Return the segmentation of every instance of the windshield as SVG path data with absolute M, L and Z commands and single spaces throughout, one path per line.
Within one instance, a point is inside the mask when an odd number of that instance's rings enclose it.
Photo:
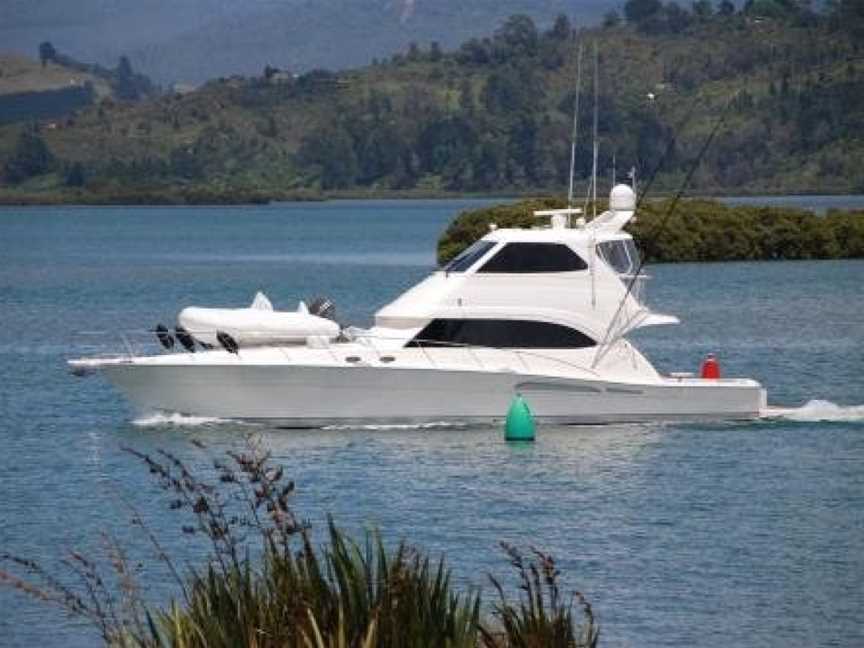
M 618 274 L 631 275 L 635 273 L 639 264 L 640 260 L 638 252 L 632 239 L 627 239 L 602 242 L 596 246 L 599 254 Z
M 470 268 L 477 261 L 487 253 L 496 243 L 488 241 L 479 240 L 466 249 L 447 264 L 443 269 L 446 272 L 463 272 Z

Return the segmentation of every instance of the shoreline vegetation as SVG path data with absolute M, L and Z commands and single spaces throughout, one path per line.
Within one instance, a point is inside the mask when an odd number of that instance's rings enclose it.
M 169 510 L 184 518 L 178 531 L 191 542 L 203 540 L 207 557 L 194 565 L 178 565 L 133 508 L 132 530 L 155 550 L 155 560 L 140 562 L 107 533 L 102 535 L 101 560 L 73 550 L 62 561 L 68 573 L 55 575 L 29 559 L 0 552 L 0 584 L 41 602 L 55 605 L 92 625 L 108 648 L 160 648 L 164 646 L 223 648 L 254 646 L 261 648 L 539 648 L 596 648 L 600 632 L 591 606 L 580 592 L 562 592 L 559 571 L 552 556 L 532 548 L 526 556 L 509 543 L 500 543 L 506 559 L 516 574 L 515 588 L 488 575 L 494 600 L 485 606 L 479 586 L 455 587 L 443 554 L 438 560 L 404 541 L 387 547 L 378 532 L 366 531 L 358 541 L 336 527 L 328 516 L 325 544 L 313 540 L 311 525 L 297 515 L 291 502 L 295 487 L 253 436 L 244 451 L 228 451 L 206 470 L 161 449 L 152 456 L 126 448 L 148 470 L 165 495 Z M 143 567 L 167 569 L 176 591 L 171 601 L 147 602 L 138 578 Z
M 179 187 L 127 188 L 108 191 L 92 191 L 85 189 L 74 189 L 41 192 L 12 190 L 0 188 L 0 207 L 17 206 L 50 206 L 54 205 L 83 206 L 109 206 L 258 205 L 285 202 L 319 202 L 335 200 L 408 200 L 412 199 L 437 200 L 481 199 L 524 200 L 547 200 L 548 191 L 537 190 L 460 191 L 456 192 L 432 189 L 359 189 L 322 191 L 314 189 L 300 189 L 280 191 L 239 188 L 217 188 L 202 186 Z M 803 191 L 795 193 L 769 193 L 743 190 L 733 194 L 737 197 L 828 196 L 859 195 L 830 191 Z M 701 190 L 698 197 L 688 200 L 715 200 L 731 194 L 727 191 L 709 191 Z M 668 197 L 672 192 L 659 191 L 654 193 L 655 200 Z
M 699 198 L 681 200 L 670 214 L 672 198 L 646 200 L 640 205 L 635 220 L 626 226 L 649 263 L 864 258 L 864 210 L 829 210 L 823 215 L 796 208 L 742 205 L 731 206 L 716 200 Z M 565 207 L 563 199 L 543 198 L 464 211 L 455 218 L 438 241 L 437 256 L 439 264 L 444 264 L 489 231 L 490 226 L 526 228 L 539 225 L 532 211 Z M 607 208 L 607 203 L 598 201 L 598 214 Z M 668 219 L 661 232 L 659 224 L 668 214 Z M 590 203 L 584 213 L 593 213 Z

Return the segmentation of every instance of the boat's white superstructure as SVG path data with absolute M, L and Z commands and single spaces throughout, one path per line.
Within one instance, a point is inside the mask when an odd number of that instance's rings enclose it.
M 524 394 L 538 419 L 567 423 L 757 417 L 765 404 L 765 392 L 756 381 L 745 379 L 702 379 L 684 375 L 662 376 L 624 336 L 630 331 L 645 326 L 678 322 L 674 317 L 652 313 L 645 304 L 641 289 L 646 277 L 631 277 L 640 267 L 631 236 L 621 228 L 634 216 L 635 197 L 629 186 L 619 185 L 612 190 L 609 210 L 587 224 L 580 218 L 573 228 L 567 225 L 576 210 L 550 211 L 551 223 L 530 229 L 493 229 L 457 258 L 377 312 L 372 329 L 344 329 L 336 340 L 318 330 L 303 340 L 293 328 L 291 341 L 249 345 L 253 331 L 238 331 L 238 318 L 230 315 L 233 335 L 222 334 L 223 349 L 69 361 L 74 372 L 101 371 L 140 408 L 214 417 L 265 420 L 287 426 L 372 423 L 490 422 L 502 418 L 515 392 Z M 196 331 L 198 339 L 217 340 L 216 331 Z M 246 342 L 233 346 L 239 334 Z

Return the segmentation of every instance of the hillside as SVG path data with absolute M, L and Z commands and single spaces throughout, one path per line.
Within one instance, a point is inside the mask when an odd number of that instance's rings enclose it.
M 268 64 L 301 72 L 318 67 L 341 69 L 370 63 L 374 57 L 386 57 L 394 52 L 407 49 L 412 41 L 425 44 L 436 41 L 446 48 L 457 46 L 470 37 L 486 35 L 502 20 L 514 13 L 526 13 L 541 25 L 548 26 L 559 13 L 566 13 L 581 24 L 598 23 L 604 12 L 616 4 L 610 0 L 477 0 L 468 3 L 454 0 L 271 0 L 185 0 L 176 3 L 127 0 L 79 0 L 72 5 L 62 0 L 41 0 L 37 3 L 20 0 L 8 0 L 0 26 L 0 42 L 6 47 L 30 53 L 46 38 L 79 59 L 113 64 L 120 55 L 128 55 L 133 65 L 164 85 L 180 82 L 200 83 L 212 78 L 237 74 L 257 74 Z
M 148 77 L 134 72 L 127 59 L 121 58 L 116 68 L 110 69 L 98 65 L 82 63 L 56 51 L 51 43 L 45 42 L 40 45 L 40 62 L 18 54 L 0 54 L 0 124 L 14 122 L 65 117 L 100 100 L 115 98 L 136 100 L 157 94 Z
M 101 97 L 110 94 L 110 89 L 105 81 L 92 74 L 73 71 L 54 62 L 47 62 L 44 67 L 37 60 L 21 55 L 8 53 L 4 54 L 0 53 L 0 95 L 39 92 L 63 89 L 73 86 L 81 86 L 87 83 L 93 84 L 96 94 Z
M 19 149 L 43 142 L 48 154 L 29 177 L 5 183 L 6 198 L 73 187 L 84 199 L 115 194 L 158 194 L 185 188 L 219 196 L 239 192 L 278 198 L 292 192 L 503 192 L 560 191 L 566 184 L 576 68 L 570 26 L 562 18 L 548 31 L 539 31 L 528 17 L 513 16 L 491 38 L 470 40 L 453 52 L 418 47 L 372 66 L 340 73 L 315 71 L 296 77 L 270 69 L 265 76 L 215 80 L 193 93 L 134 103 L 106 101 L 79 114 L 70 127 L 21 135 L 21 127 L 0 127 L 0 163 L 17 159 Z M 788 13 L 769 18 L 750 11 L 697 15 L 668 4 L 640 20 L 577 32 L 579 42 L 598 44 L 600 55 L 600 170 L 608 179 L 614 155 L 620 175 L 633 165 L 642 179 L 663 161 L 656 189 L 676 189 L 721 113 L 724 121 L 694 176 L 694 192 L 864 192 L 864 134 L 864 73 L 855 0 L 845 0 L 832 14 Z M 590 74 L 585 75 L 577 175 L 584 180 L 589 174 Z

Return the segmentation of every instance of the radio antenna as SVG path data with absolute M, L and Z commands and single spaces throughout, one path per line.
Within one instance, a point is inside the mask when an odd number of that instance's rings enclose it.
M 598 137 L 599 115 L 599 58 L 597 42 L 596 39 L 593 44 L 594 64 L 594 99 L 593 122 L 593 155 L 592 178 L 592 198 L 593 202 L 592 219 L 596 219 L 597 213 L 597 176 L 598 154 Z
M 580 99 L 582 80 L 582 67 L 583 45 L 580 40 L 578 48 L 577 61 L 577 77 L 575 93 L 573 122 L 571 144 L 570 167 L 568 198 L 568 209 L 573 209 L 573 201 L 575 174 L 576 152 L 578 133 L 578 129 L 580 106 Z M 570 215 L 568 212 L 568 227 L 570 224 Z

